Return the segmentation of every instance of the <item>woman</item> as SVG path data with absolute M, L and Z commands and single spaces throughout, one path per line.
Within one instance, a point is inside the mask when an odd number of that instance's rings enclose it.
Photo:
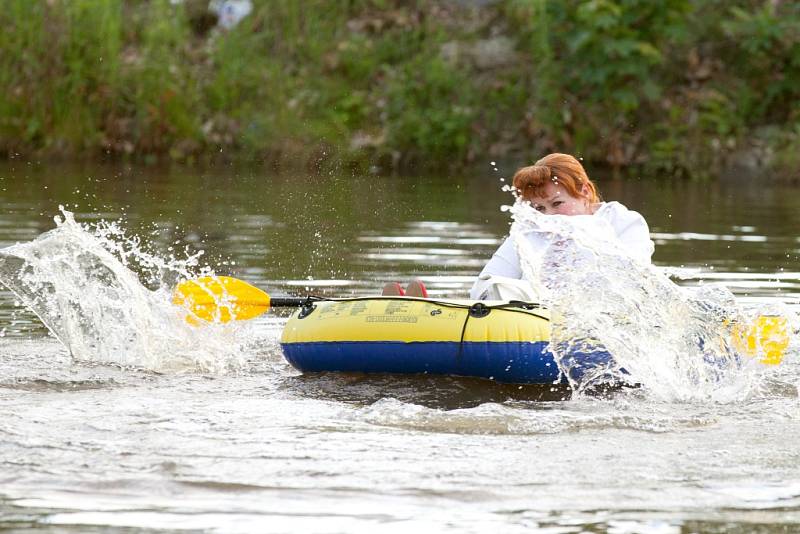
M 602 202 L 594 184 L 589 178 L 580 162 L 569 154 L 553 153 L 539 160 L 533 165 L 519 169 L 514 176 L 513 185 L 523 199 L 529 201 L 535 210 L 546 215 L 577 216 L 588 216 L 593 217 L 583 226 L 612 231 L 621 249 L 637 261 L 650 263 L 654 245 L 649 236 L 649 229 L 645 220 L 639 213 L 629 210 L 619 202 Z M 481 272 L 470 293 L 472 299 L 516 299 L 531 300 L 535 297 L 529 284 L 522 281 L 523 275 L 521 264 L 513 239 L 508 237 Z M 545 232 L 531 232 L 524 235 L 534 250 L 543 252 L 549 244 L 552 235 Z

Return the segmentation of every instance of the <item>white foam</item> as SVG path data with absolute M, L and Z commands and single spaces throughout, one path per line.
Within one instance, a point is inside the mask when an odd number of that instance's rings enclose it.
M 170 285 L 179 279 L 191 276 L 194 271 L 209 271 L 199 267 L 200 252 L 179 260 L 173 256 L 165 258 L 149 251 L 137 236 L 127 236 L 118 223 L 101 222 L 91 226 L 77 223 L 72 214 L 62 208 L 63 218 L 56 217 L 56 228 L 43 234 L 33 241 L 0 250 L 0 280 L 13 291 L 24 304 L 31 308 L 77 360 L 137 367 L 160 371 L 197 371 L 217 373 L 238 368 L 243 360 L 241 345 L 247 337 L 244 324 L 211 324 L 198 327 L 187 324 L 184 311 L 171 303 Z M 142 280 L 152 288 L 144 287 Z
M 518 201 L 511 210 L 514 221 L 511 234 L 515 240 L 525 276 L 537 289 L 552 312 L 551 346 L 561 369 L 579 393 L 605 380 L 639 384 L 648 396 L 665 401 L 735 402 L 746 398 L 758 389 L 768 368 L 755 362 L 759 359 L 743 354 L 731 337 L 731 324 L 746 324 L 764 310 L 743 310 L 730 291 L 722 285 L 703 285 L 693 288 L 677 286 L 660 269 L 639 263 L 627 255 L 614 240 L 601 235 L 587 223 L 592 218 L 546 216 L 539 213 L 526 202 Z M 600 351 L 607 350 L 614 358 L 583 373 L 574 373 L 582 361 L 574 354 Z M 544 252 L 531 250 L 524 235 L 530 231 L 544 232 L 553 237 Z M 777 313 L 791 315 L 787 309 Z

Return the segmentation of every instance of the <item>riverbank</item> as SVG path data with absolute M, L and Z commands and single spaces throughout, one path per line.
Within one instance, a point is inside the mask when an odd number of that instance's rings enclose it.
M 575 153 L 592 163 L 621 168 L 645 167 L 666 176 L 708 176 L 736 168 L 796 175 L 800 156 L 800 35 L 794 30 L 800 23 L 800 7 L 791 2 L 627 2 L 467 1 L 444 0 L 423 3 L 363 0 L 338 3 L 263 1 L 230 30 L 221 28 L 203 0 L 137 2 L 84 0 L 41 2 L 12 0 L 0 15 L 9 31 L 0 36 L 0 152 L 9 158 L 116 159 L 204 164 L 221 161 L 243 161 L 294 167 L 354 166 L 361 169 L 456 168 L 498 159 L 528 161 L 553 149 Z

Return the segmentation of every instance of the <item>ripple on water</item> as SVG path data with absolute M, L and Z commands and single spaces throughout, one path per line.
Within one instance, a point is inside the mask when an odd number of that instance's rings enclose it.
M 34 392 L 52 391 L 57 392 L 62 392 L 88 390 L 119 386 L 119 382 L 113 379 L 101 379 L 101 378 L 81 380 L 59 380 L 37 379 L 16 378 L 9 382 L 0 382 L 0 387 L 8 389 L 29 391 Z
M 682 429 L 700 428 L 714 424 L 718 421 L 718 415 L 706 412 L 689 413 L 674 410 L 674 406 L 655 407 L 651 404 L 640 404 L 637 409 L 620 410 L 618 404 L 601 401 L 593 401 L 549 403 L 519 403 L 507 404 L 487 403 L 471 408 L 448 410 L 426 407 L 389 398 L 381 400 L 354 413 L 353 418 L 375 425 L 431 432 L 466 434 L 514 435 L 558 434 L 612 429 L 633 430 L 654 433 L 664 433 Z

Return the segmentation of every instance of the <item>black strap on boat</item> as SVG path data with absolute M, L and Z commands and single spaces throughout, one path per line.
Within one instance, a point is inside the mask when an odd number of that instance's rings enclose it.
M 545 308 L 541 304 L 533 302 L 514 300 L 501 302 L 497 304 L 488 304 L 484 301 L 480 301 L 470 304 L 424 298 L 397 296 L 371 296 L 338 298 L 311 295 L 304 297 L 274 297 L 270 299 L 270 307 L 302 307 L 313 304 L 315 302 L 344 302 L 368 300 L 393 300 L 422 301 L 439 306 L 454 308 L 471 308 L 479 304 L 478 308 L 495 309 L 508 309 L 510 310 L 519 309 L 528 311 Z
M 544 307 L 539 303 L 530 302 L 517 300 L 510 300 L 510 301 L 503 303 L 491 306 L 493 308 L 499 309 L 503 309 L 520 308 L 525 310 L 544 309 Z
M 466 330 L 470 317 L 470 313 L 467 313 L 465 316 L 461 332 L 457 355 L 457 360 L 460 361 L 462 357 L 463 353 L 464 338 Z
M 513 312 L 525 313 L 549 321 L 548 317 L 532 312 L 534 310 L 545 308 L 539 303 L 515 300 L 490 305 L 482 301 L 478 301 L 470 304 L 449 302 L 430 299 L 421 299 L 413 297 L 391 296 L 374 296 L 343 298 L 332 298 L 313 296 L 303 298 L 297 297 L 279 298 L 271 299 L 274 306 L 300 306 L 300 311 L 297 318 L 303 319 L 312 313 L 316 308 L 315 302 L 327 301 L 332 302 L 347 302 L 369 300 L 392 300 L 423 301 L 437 306 L 462 309 L 467 309 L 461 331 L 457 359 L 460 360 L 463 354 L 464 339 L 468 323 L 471 318 L 479 319 L 488 316 L 493 309 L 500 309 Z
M 490 314 L 492 308 L 484 303 L 479 301 L 469 305 L 469 309 L 464 319 L 461 332 L 458 351 L 457 355 L 457 359 L 460 360 L 463 354 L 464 338 L 468 323 L 471 318 L 483 318 Z
M 394 301 L 403 300 L 417 302 L 421 301 L 438 306 L 468 310 L 463 326 L 459 346 L 459 357 L 461 353 L 461 347 L 469 318 L 481 318 L 486 316 L 494 309 L 500 309 L 513 312 L 525 313 L 549 321 L 548 317 L 533 312 L 536 310 L 543 310 L 544 306 L 538 303 L 518 300 L 505 301 L 495 304 L 489 304 L 483 301 L 474 302 L 470 304 L 412 297 L 394 296 L 370 296 L 341 298 L 323 297 L 312 295 L 305 297 L 297 297 L 275 298 L 271 299 L 271 306 L 292 306 L 301 308 L 298 318 L 302 319 L 311 314 L 316 308 L 315 302 L 348 302 L 370 300 L 381 300 Z

